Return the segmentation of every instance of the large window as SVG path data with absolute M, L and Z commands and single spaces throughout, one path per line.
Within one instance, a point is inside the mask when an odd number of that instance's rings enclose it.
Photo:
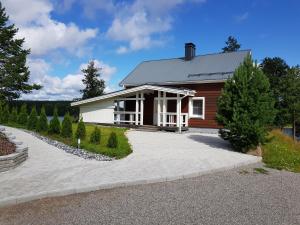
M 189 103 L 189 117 L 192 118 L 200 118 L 204 119 L 205 117 L 205 98 L 203 97 L 191 97 Z

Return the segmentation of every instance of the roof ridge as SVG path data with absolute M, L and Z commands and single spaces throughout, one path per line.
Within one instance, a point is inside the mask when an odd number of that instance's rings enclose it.
M 251 52 L 251 49 L 245 49 L 243 50 L 239 50 L 232 52 L 225 52 L 209 53 L 200 55 L 196 55 L 194 58 L 203 56 L 214 55 L 229 54 L 231 54 L 239 52 Z M 172 57 L 174 58 L 170 58 L 156 59 L 148 60 L 144 60 L 138 64 L 140 64 L 146 62 L 161 61 L 169 60 L 180 59 L 184 61 L 184 57 Z

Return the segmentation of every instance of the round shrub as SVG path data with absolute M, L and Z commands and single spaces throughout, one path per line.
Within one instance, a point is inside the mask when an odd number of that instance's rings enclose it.
M 23 104 L 21 107 L 21 108 L 18 118 L 18 123 L 21 125 L 27 125 L 28 116 L 27 112 L 27 108 L 26 104 Z
M 84 138 L 85 140 L 86 134 L 86 130 L 85 125 L 82 118 L 81 118 L 78 124 L 75 136 L 76 136 L 77 140 L 79 138 L 83 140 Z
M 61 136 L 67 138 L 71 138 L 73 134 L 72 127 L 72 120 L 69 114 L 70 113 L 66 113 L 65 115 L 62 123 Z
M 46 115 L 44 105 L 41 109 L 40 117 L 39 118 L 37 124 L 37 129 L 35 129 L 39 132 L 47 132 L 48 130 L 48 120 Z
M 101 136 L 101 130 L 96 126 L 90 137 L 90 143 L 95 144 L 100 144 Z
M 31 130 L 35 130 L 37 126 L 38 119 L 37 110 L 36 112 L 36 108 L 34 105 L 31 110 L 31 112 L 28 119 L 27 125 L 27 129 Z
M 50 122 L 49 128 L 48 132 L 50 133 L 48 134 L 60 134 L 61 128 L 60 122 L 58 116 L 57 109 L 55 106 L 53 117 Z
M 115 148 L 119 145 L 118 144 L 117 136 L 115 132 L 111 132 L 111 133 L 108 140 L 107 147 L 111 148 Z

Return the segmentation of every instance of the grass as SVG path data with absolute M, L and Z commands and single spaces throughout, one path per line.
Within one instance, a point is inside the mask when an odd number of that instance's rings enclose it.
M 126 128 L 108 127 L 102 126 L 98 126 L 101 131 L 101 139 L 100 144 L 93 144 L 89 142 L 91 134 L 96 125 L 86 124 L 86 136 L 85 140 L 81 140 L 80 148 L 84 149 L 90 152 L 101 154 L 119 159 L 123 158 L 132 153 L 132 150 L 125 133 L 127 130 Z M 73 136 L 73 138 L 64 138 L 60 135 L 56 135 L 45 133 L 39 133 L 42 135 L 52 139 L 77 148 L 77 139 Z M 118 142 L 118 146 L 115 148 L 109 148 L 106 146 L 108 141 L 109 136 L 111 132 L 115 132 L 117 136 Z M 26 129 L 25 127 L 20 125 L 14 124 L 7 124 L 10 126 Z M 74 123 L 72 127 L 74 135 L 78 125 Z
M 268 139 L 269 139 L 267 143 L 262 146 L 263 154 L 263 161 L 268 167 L 277 169 L 281 170 L 283 169 L 289 171 L 296 172 L 300 172 L 300 142 L 294 142 L 292 138 L 283 134 L 280 130 L 273 130 L 269 135 Z

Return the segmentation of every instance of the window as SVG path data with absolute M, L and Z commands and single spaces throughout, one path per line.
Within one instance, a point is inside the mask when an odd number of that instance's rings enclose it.
M 189 108 L 189 114 L 190 118 L 200 118 L 204 119 L 205 115 L 205 98 L 203 97 L 192 97 L 191 99 L 190 97 Z

